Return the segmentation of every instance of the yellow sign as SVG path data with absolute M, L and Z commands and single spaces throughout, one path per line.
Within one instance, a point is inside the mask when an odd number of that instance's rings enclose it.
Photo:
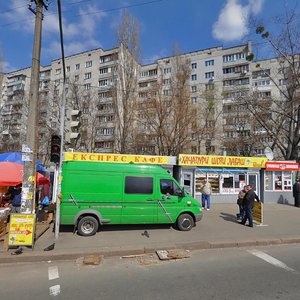
M 179 165 L 184 166 L 203 166 L 224 167 L 228 167 L 251 168 L 265 168 L 265 165 L 268 159 L 264 157 L 248 157 L 226 156 L 202 155 L 193 155 L 179 154 Z
M 175 157 L 163 156 L 137 155 L 114 154 L 100 153 L 90 153 L 70 152 L 65 152 L 65 161 L 82 161 L 105 162 L 126 163 L 149 164 L 176 164 L 176 159 L 173 158 Z
M 29 246 L 33 244 L 34 233 L 35 223 L 35 214 L 11 214 L 10 219 L 10 224 L 8 241 L 8 245 L 11 246 L 18 246 L 20 245 Z
M 261 224 L 262 222 L 262 206 L 261 202 L 256 202 L 255 200 L 254 205 L 254 206 L 252 210 L 253 218 L 253 220 Z

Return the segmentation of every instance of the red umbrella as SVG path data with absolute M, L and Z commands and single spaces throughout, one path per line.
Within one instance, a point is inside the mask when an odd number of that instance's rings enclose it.
M 0 186 L 14 186 L 19 184 L 22 183 L 24 166 L 23 165 L 11 162 L 0 162 Z M 48 178 L 37 172 L 37 185 L 50 184 L 50 180 Z

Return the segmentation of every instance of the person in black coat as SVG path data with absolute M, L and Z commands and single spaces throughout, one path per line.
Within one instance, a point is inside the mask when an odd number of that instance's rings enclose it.
M 252 210 L 254 206 L 254 204 L 255 198 L 259 203 L 259 199 L 252 187 L 251 185 L 247 185 L 245 188 L 247 192 L 246 193 L 243 200 L 244 208 L 244 214 L 241 224 L 245 225 L 245 224 L 248 218 L 249 223 L 249 227 L 253 227 L 253 221 Z
M 296 181 L 293 186 L 293 196 L 295 201 L 294 205 L 297 207 L 299 207 L 300 193 L 300 179 L 298 178 L 297 177 Z

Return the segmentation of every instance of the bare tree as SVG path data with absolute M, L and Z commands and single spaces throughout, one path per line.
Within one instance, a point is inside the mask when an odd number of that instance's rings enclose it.
M 191 139 L 191 132 L 193 125 L 193 120 L 196 112 L 190 105 L 190 90 L 189 82 L 191 70 L 189 61 L 185 56 L 181 56 L 177 53 L 168 63 L 172 71 L 171 77 L 167 79 L 164 78 L 164 64 L 158 65 L 158 77 L 157 82 L 152 82 L 152 87 L 144 94 L 140 95 L 142 99 L 139 104 L 139 114 L 138 127 L 140 132 L 136 141 L 145 147 L 147 145 L 153 149 L 151 152 L 156 151 L 160 155 L 177 155 L 183 151 Z
M 272 139 L 271 149 L 278 151 L 277 157 L 289 160 L 300 159 L 298 154 L 300 138 L 300 99 L 299 90 L 300 84 L 299 80 L 300 70 L 299 18 L 295 11 L 291 12 L 287 12 L 283 18 L 277 16 L 276 22 L 281 25 L 282 31 L 275 37 L 265 29 L 264 26 L 258 26 L 256 32 L 270 45 L 274 52 L 276 57 L 278 67 L 276 71 L 267 72 L 260 62 L 255 65 L 258 72 L 262 72 L 272 83 L 278 91 L 277 96 L 265 97 L 264 101 L 258 101 L 257 93 L 255 90 L 252 96 L 247 99 L 246 103 L 250 112 L 260 127 L 265 129 Z M 254 55 L 250 55 L 247 59 L 252 60 Z
M 114 74 L 112 92 L 113 104 L 115 115 L 115 130 L 114 134 L 116 143 L 115 148 L 116 152 L 123 153 L 132 153 L 132 147 L 135 117 L 135 109 L 137 101 L 137 82 L 140 58 L 141 52 L 139 44 L 140 32 L 140 28 L 138 20 L 133 16 L 129 14 L 126 9 L 123 13 L 121 21 L 116 27 L 116 33 L 119 50 L 118 55 L 117 64 L 114 70 Z

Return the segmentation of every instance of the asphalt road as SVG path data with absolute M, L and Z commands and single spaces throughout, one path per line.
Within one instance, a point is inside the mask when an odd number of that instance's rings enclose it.
M 0 265 L 0 299 L 18 300 L 53 299 L 95 299 L 99 300 L 108 299 L 161 299 L 265 299 L 299 299 L 300 291 L 300 244 L 251 248 L 242 248 L 193 251 L 190 258 L 168 261 L 161 261 L 154 256 L 127 258 L 106 258 L 98 265 L 94 266 L 82 264 L 82 260 L 63 262 L 4 264 Z

